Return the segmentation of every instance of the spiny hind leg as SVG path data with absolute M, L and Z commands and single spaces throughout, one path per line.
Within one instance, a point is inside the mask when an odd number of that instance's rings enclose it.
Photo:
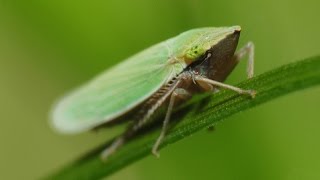
M 114 140 L 110 146 L 103 150 L 100 156 L 103 161 L 106 161 L 110 155 L 112 155 L 115 151 L 116 153 L 116 150 L 124 144 L 126 138 L 123 135 Z
M 248 43 L 234 54 L 234 57 L 236 61 L 240 61 L 245 56 L 248 54 L 247 71 L 247 76 L 248 78 L 252 78 L 254 74 L 254 44 L 252 42 L 248 42 Z
M 160 155 L 158 152 L 159 147 L 163 140 L 167 132 L 169 123 L 173 108 L 174 108 L 176 98 L 187 99 L 192 95 L 186 90 L 182 88 L 178 88 L 174 90 L 174 91 L 171 95 L 168 107 L 164 121 L 162 127 L 161 132 L 158 138 L 153 146 L 152 150 L 152 154 L 156 156 L 156 157 L 160 157 Z
M 222 88 L 231 90 L 239 93 L 240 94 L 250 95 L 253 99 L 255 97 L 256 93 L 254 90 L 246 90 L 233 86 L 226 84 L 213 80 L 209 79 L 199 75 L 196 75 L 194 78 L 196 82 L 200 84 L 202 83 L 206 83 L 217 87 L 221 87 Z
M 104 161 L 106 161 L 110 155 L 111 155 L 117 151 L 126 141 L 127 139 L 131 137 L 135 134 L 142 128 L 146 125 L 149 119 L 149 115 L 147 118 L 143 118 L 133 124 L 127 128 L 127 130 L 121 135 L 114 140 L 111 145 L 104 150 L 101 154 L 101 159 Z M 157 108 L 161 105 L 159 105 L 155 108 Z M 151 112 L 150 114 L 152 114 Z
M 149 117 L 147 118 L 143 118 L 130 126 L 129 127 L 125 132 L 114 140 L 111 145 L 104 150 L 101 154 L 101 159 L 104 161 L 106 161 L 110 155 L 111 155 L 117 151 L 127 140 L 127 139 L 131 137 L 135 134 L 141 129 L 148 123 Z
M 151 107 L 143 107 L 148 109 L 144 113 L 143 117 L 136 122 L 127 129 L 121 136 L 114 140 L 112 144 L 106 149 L 101 153 L 101 156 L 102 160 L 106 161 L 108 157 L 112 154 L 124 144 L 127 139 L 131 137 L 135 134 L 146 125 L 150 121 L 151 117 L 156 110 L 160 107 L 161 107 L 164 102 L 171 96 L 173 92 L 177 90 L 177 86 L 182 82 L 179 78 L 177 81 L 173 83 L 169 89 L 164 89 L 168 92 L 165 92 L 161 94 L 160 95 L 156 93 L 155 96 L 161 96 L 154 103 L 153 100 L 154 99 L 150 99 L 150 100 L 153 104 Z M 146 105 L 148 106 L 148 102 L 146 102 L 147 104 Z M 146 109 L 142 109 L 143 111 Z M 184 93 L 179 93 L 182 94 Z

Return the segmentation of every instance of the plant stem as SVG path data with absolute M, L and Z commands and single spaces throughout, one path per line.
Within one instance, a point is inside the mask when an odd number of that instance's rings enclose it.
M 161 148 L 182 139 L 203 129 L 214 125 L 218 122 L 238 112 L 251 108 L 285 94 L 310 87 L 315 85 L 320 84 L 320 57 L 318 56 L 294 63 L 286 65 L 262 74 L 239 84 L 238 87 L 245 89 L 253 89 L 257 91 L 256 97 L 253 99 L 247 96 L 240 95 L 230 91 L 225 90 L 210 96 L 207 94 L 195 97 L 177 110 L 174 114 L 172 121 L 181 121 L 178 125 L 171 129 L 162 143 Z M 151 150 L 154 143 L 159 134 L 159 128 L 150 132 L 145 136 L 141 136 L 134 139 L 129 142 L 113 155 L 109 158 L 107 162 L 102 162 L 100 158 L 101 151 L 108 146 L 109 142 L 94 150 L 79 160 L 65 167 L 46 179 L 99 179 L 105 177 L 138 160 L 146 156 L 151 154 Z M 205 100 L 206 104 L 199 103 Z

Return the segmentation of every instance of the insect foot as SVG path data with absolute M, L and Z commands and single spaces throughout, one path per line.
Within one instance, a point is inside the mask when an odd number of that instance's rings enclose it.
M 257 93 L 255 90 L 243 90 L 243 91 L 239 93 L 241 94 L 245 94 L 251 96 L 251 98 L 255 98 L 255 97 Z
M 152 154 L 157 158 L 160 158 L 160 154 L 157 149 L 153 148 L 152 150 Z

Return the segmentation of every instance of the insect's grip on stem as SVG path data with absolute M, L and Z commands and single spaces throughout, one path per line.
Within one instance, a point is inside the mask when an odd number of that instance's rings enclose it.
M 233 86 L 216 81 L 206 78 L 203 77 L 199 75 L 197 75 L 194 77 L 196 81 L 198 81 L 210 84 L 214 86 L 215 86 L 231 90 L 237 92 L 237 93 L 251 96 L 253 98 L 255 97 L 256 93 L 256 91 L 254 90 L 246 90 Z

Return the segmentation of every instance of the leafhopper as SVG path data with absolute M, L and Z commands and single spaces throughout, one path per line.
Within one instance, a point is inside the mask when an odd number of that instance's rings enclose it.
M 230 27 L 212 27 L 193 29 L 180 34 L 177 36 L 159 43 L 130 57 L 114 67 L 107 70 L 89 82 L 62 98 L 54 107 L 52 115 L 52 123 L 55 128 L 63 133 L 78 133 L 94 129 L 101 126 L 108 126 L 108 124 L 116 124 L 119 118 L 135 112 L 136 116 L 127 129 L 122 135 L 115 139 L 113 143 L 102 152 L 101 156 L 104 160 L 124 144 L 128 138 L 136 133 L 152 120 L 152 115 L 161 107 L 167 108 L 166 114 L 164 118 L 161 132 L 151 151 L 154 155 L 159 156 L 158 152 L 158 148 L 167 131 L 170 120 L 170 116 L 174 107 L 190 98 L 195 94 L 209 91 L 214 92 L 220 88 L 228 89 L 238 93 L 254 97 L 256 91 L 252 90 L 245 90 L 229 85 L 222 83 L 232 71 L 241 59 L 248 53 L 247 74 L 248 78 L 253 77 L 254 53 L 254 48 L 253 43 L 249 42 L 246 46 L 235 52 L 239 38 L 241 29 L 240 25 Z

